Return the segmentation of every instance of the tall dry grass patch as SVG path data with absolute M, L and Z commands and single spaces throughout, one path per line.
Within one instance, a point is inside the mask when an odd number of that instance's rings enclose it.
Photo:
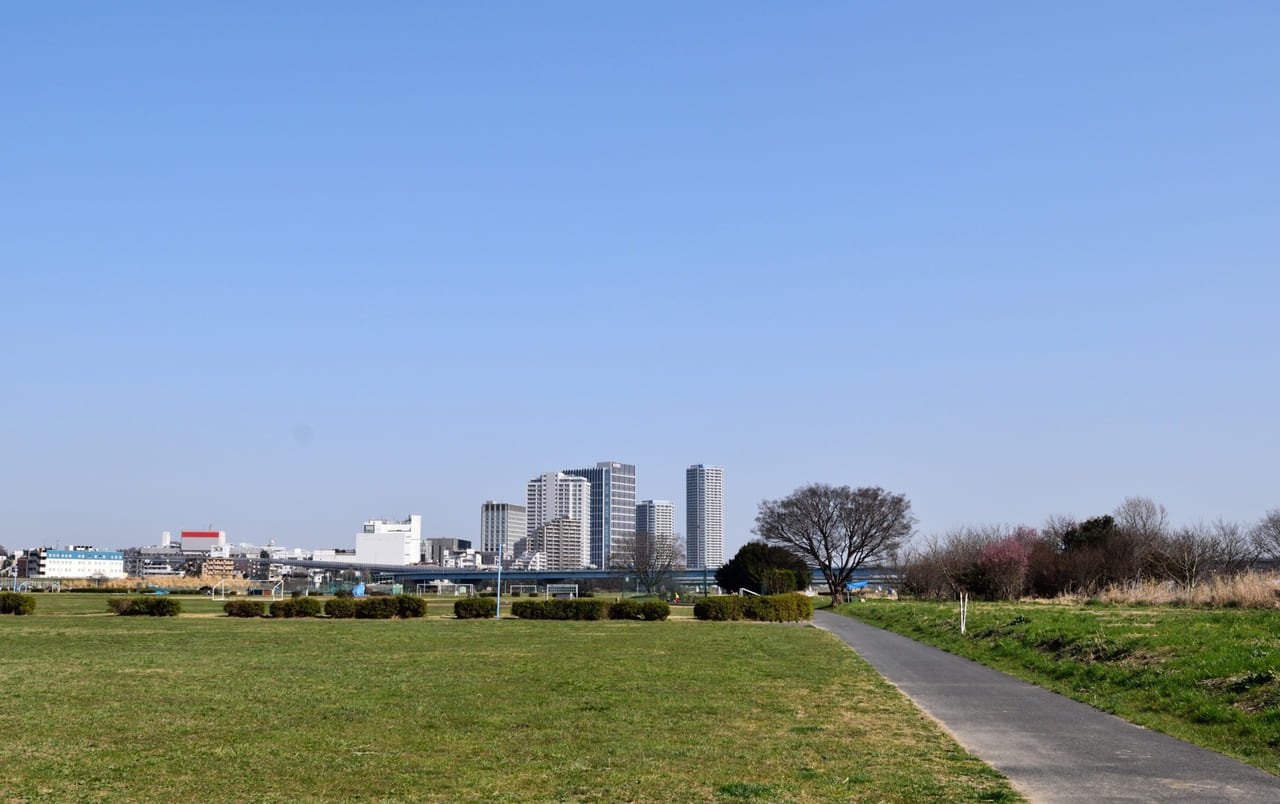
M 1135 584 L 1114 584 L 1092 597 L 1102 602 L 1136 605 L 1170 605 L 1236 607 L 1256 609 L 1280 609 L 1280 573 L 1272 572 L 1249 571 L 1232 575 L 1218 575 L 1190 587 L 1171 581 L 1150 580 Z

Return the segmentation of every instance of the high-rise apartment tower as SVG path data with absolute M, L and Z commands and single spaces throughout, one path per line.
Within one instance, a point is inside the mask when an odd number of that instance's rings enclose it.
M 605 461 L 590 469 L 566 470 L 565 474 L 586 478 L 591 484 L 591 505 L 589 539 L 590 551 L 589 563 L 599 568 L 626 567 L 631 563 L 636 529 L 636 502 L 635 495 L 636 473 L 634 465 Z
M 689 467 L 686 471 L 686 536 L 687 564 L 690 569 L 716 569 L 723 565 L 723 467 L 698 464 Z
M 582 522 L 584 531 L 590 533 L 592 483 L 586 478 L 562 472 L 554 472 L 543 474 L 530 480 L 527 485 L 526 532 L 531 546 L 540 527 L 556 519 L 572 519 Z M 581 567 L 591 563 L 588 540 L 583 538 Z

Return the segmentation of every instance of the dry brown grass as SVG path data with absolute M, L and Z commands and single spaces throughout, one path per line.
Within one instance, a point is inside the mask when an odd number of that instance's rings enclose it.
M 1167 605 L 1232 607 L 1258 609 L 1280 609 L 1280 573 L 1251 571 L 1236 575 L 1215 577 L 1189 588 L 1167 581 L 1147 581 L 1140 584 L 1111 586 L 1092 597 L 1102 602 L 1137 605 Z

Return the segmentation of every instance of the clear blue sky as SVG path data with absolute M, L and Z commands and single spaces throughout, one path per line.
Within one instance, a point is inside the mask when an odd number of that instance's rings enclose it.
M 0 542 L 14 548 L 73 542 L 113 547 L 157 542 L 161 530 L 223 528 L 232 541 L 349 547 L 364 518 L 422 513 L 428 535 L 476 538 L 483 500 L 520 501 L 533 474 L 611 459 L 637 464 L 639 497 L 674 500 L 683 532 L 683 468 L 698 461 L 725 466 L 726 555 L 748 540 L 758 503 L 812 481 L 881 486 L 910 497 L 924 534 L 981 522 L 1041 523 L 1048 514 L 1099 515 L 1133 494 L 1164 502 L 1177 523 L 1219 517 L 1249 521 L 1280 505 L 1277 300 L 1280 296 L 1280 5 L 1273 3 L 730 3 L 17 3 L 5 9 L 0 37 Z

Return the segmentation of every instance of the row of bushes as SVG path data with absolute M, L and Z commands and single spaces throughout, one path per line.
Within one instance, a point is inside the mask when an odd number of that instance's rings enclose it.
M 34 612 L 36 605 L 36 599 L 31 595 L 13 592 L 0 592 L 0 614 L 28 615 Z
M 513 603 L 512 612 L 516 617 L 528 619 L 581 620 L 622 619 L 656 621 L 666 620 L 670 613 L 670 605 L 661 601 L 620 601 L 606 606 L 603 601 L 578 599 L 572 600 L 549 599 L 545 600 L 523 600 Z M 493 618 L 497 611 L 496 599 L 484 597 L 457 600 L 454 605 L 454 615 L 460 619 Z
M 603 620 L 606 616 L 606 604 L 604 600 L 588 599 L 547 599 L 545 600 L 525 600 L 517 601 L 512 604 L 512 612 L 514 616 L 524 619 L 578 620 Z
M 608 617 L 612 620 L 629 620 L 664 621 L 670 616 L 670 607 L 665 601 L 648 601 L 642 602 L 627 600 L 612 603 L 608 608 Z
M 762 596 L 713 596 L 697 601 L 694 606 L 694 615 L 697 619 L 718 621 L 747 620 L 778 622 L 795 622 L 811 620 L 813 615 L 813 599 L 801 594 L 789 593 L 785 594 Z
M 367 619 L 420 618 L 427 614 L 427 601 L 414 596 L 403 595 L 362 598 L 336 597 L 322 605 L 316 598 L 304 597 L 272 602 L 269 607 L 262 601 L 227 601 L 223 607 L 228 616 L 251 618 L 269 615 L 274 618 L 296 618 L 317 617 L 323 614 L 336 619 L 347 619 L 354 618 Z
M 150 595 L 137 597 L 122 597 L 108 598 L 107 603 L 108 610 L 118 615 L 127 616 L 143 616 L 166 617 L 178 616 L 181 612 L 181 601 L 172 598 L 167 595 Z

